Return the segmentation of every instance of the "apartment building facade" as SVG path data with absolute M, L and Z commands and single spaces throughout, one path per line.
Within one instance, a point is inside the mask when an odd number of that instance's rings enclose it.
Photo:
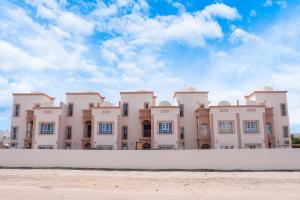
M 156 98 L 153 91 L 120 92 L 120 101 L 118 105 L 105 101 L 105 97 L 96 92 L 66 93 L 66 103 L 61 102 L 59 106 L 54 106 L 54 98 L 42 93 L 13 93 L 13 109 L 10 148 L 41 149 L 86 149 L 109 150 L 135 150 L 164 149 L 208 149 L 213 148 L 218 149 L 247 148 L 281 148 L 290 146 L 289 120 L 288 116 L 287 91 L 274 91 L 270 88 L 256 91 L 245 97 L 245 105 L 232 105 L 226 101 L 222 101 L 217 105 L 209 105 L 208 92 L 200 91 L 190 88 L 183 91 L 174 92 L 174 104 L 164 101 L 157 103 Z

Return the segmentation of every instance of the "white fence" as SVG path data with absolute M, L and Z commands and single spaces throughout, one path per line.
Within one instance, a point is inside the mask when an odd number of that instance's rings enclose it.
M 69 150 L 14 150 L 0 150 L 0 167 L 19 167 L 42 168 L 87 168 L 110 169 L 146 169 L 150 170 L 161 169 L 203 170 L 300 170 L 300 149 L 256 149 L 252 150 L 246 149 L 220 150 L 164 150 L 134 151 L 123 151 Z

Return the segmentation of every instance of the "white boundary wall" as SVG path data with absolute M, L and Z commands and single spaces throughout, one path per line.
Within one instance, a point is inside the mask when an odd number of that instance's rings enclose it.
M 139 151 L 135 150 L 131 151 L 116 151 L 78 150 L 32 150 L 10 149 L 8 150 L 0 150 L 0 167 L 19 167 L 42 168 L 87 168 L 110 169 L 147 169 L 151 170 L 158 169 L 171 169 L 194 170 L 300 170 L 300 149 L 256 149 L 252 150 L 246 149 L 220 150 L 221 149 L 207 150 L 160 150 Z

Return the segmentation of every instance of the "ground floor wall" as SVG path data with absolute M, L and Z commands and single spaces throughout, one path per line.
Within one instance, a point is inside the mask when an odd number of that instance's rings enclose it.
M 206 150 L 167 150 L 135 151 L 109 151 L 87 150 L 64 150 L 10 149 L 8 150 L 0 150 L 0 167 L 19 167 L 42 168 L 49 168 L 53 167 L 64 168 L 83 168 L 116 169 L 172 169 L 195 170 L 281 170 L 300 170 L 300 155 L 300 150 L 296 149 L 257 149 L 253 150 L 247 149 L 238 149 L 222 150 L 218 149 Z

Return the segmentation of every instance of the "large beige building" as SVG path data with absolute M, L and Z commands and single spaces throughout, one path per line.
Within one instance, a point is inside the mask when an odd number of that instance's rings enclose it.
M 275 91 L 267 87 L 245 97 L 245 105 L 231 105 L 226 101 L 222 101 L 217 105 L 209 105 L 208 92 L 198 91 L 192 88 L 174 93 L 174 104 L 164 101 L 158 104 L 153 91 L 120 92 L 121 99 L 118 105 L 114 105 L 104 100 L 105 98 L 96 92 L 66 93 L 66 103 L 61 103 L 58 107 L 54 106 L 54 98 L 42 93 L 13 93 L 13 109 L 10 148 L 59 149 L 85 149 L 114 150 L 155 149 L 196 149 L 221 148 L 225 149 L 238 148 L 277 148 L 290 146 L 289 119 L 287 105 L 287 91 Z

